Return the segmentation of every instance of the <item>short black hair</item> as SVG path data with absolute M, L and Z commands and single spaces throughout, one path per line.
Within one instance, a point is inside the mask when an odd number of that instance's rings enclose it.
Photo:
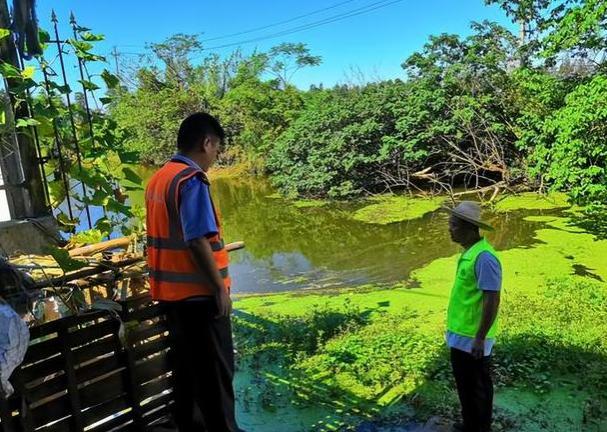
M 180 151 L 187 152 L 192 151 L 200 140 L 209 135 L 215 135 L 223 141 L 225 137 L 225 132 L 218 120 L 210 114 L 202 112 L 197 112 L 190 115 L 182 121 L 178 133 L 177 142 L 177 146 Z

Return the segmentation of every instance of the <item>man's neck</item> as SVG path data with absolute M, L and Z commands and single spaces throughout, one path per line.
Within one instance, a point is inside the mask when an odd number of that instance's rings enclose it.
M 198 157 L 184 153 L 179 153 L 180 155 L 185 157 L 196 163 L 205 173 L 207 172 L 209 168 L 207 162 Z
M 479 242 L 482 238 L 481 236 L 475 236 L 468 239 L 467 239 L 461 243 L 465 250 L 467 250 L 469 249 Z

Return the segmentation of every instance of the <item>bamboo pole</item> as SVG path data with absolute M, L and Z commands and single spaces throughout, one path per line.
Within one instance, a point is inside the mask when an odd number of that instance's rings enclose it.
M 81 247 L 72 249 L 68 251 L 71 257 L 82 256 L 88 256 L 111 249 L 118 248 L 122 248 L 126 249 L 130 245 L 132 241 L 132 237 L 122 237 L 120 238 L 114 239 Z

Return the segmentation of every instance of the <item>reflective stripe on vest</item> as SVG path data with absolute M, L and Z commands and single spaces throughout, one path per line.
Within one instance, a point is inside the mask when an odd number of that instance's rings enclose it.
M 475 337 L 480 325 L 482 319 L 483 293 L 478 287 L 478 283 L 476 275 L 476 262 L 479 255 L 484 252 L 490 253 L 500 262 L 496 252 L 486 239 L 483 238 L 469 249 L 463 253 L 458 262 L 456 277 L 451 293 L 447 316 L 447 327 L 450 332 L 460 335 L 470 337 Z M 494 337 L 497 329 L 497 316 L 487 335 L 489 338 Z
M 147 236 L 147 247 L 153 247 L 157 249 L 180 250 L 188 250 L 189 248 L 186 242 L 180 239 L 172 238 L 162 238 Z M 222 238 L 220 241 L 213 241 L 209 243 L 213 252 L 222 250 L 226 246 Z
M 158 271 L 150 270 L 149 273 L 150 277 L 160 282 L 187 283 L 207 283 L 204 277 L 200 275 L 192 274 L 171 272 L 165 271 Z M 218 269 L 222 278 L 226 279 L 229 275 L 228 268 Z

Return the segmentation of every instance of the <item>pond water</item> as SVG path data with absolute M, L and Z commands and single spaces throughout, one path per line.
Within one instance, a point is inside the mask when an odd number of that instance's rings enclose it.
M 235 293 L 260 293 L 290 290 L 331 288 L 369 284 L 391 284 L 407 281 L 411 271 L 421 267 L 440 257 L 451 256 L 459 250 L 451 241 L 447 229 L 447 213 L 440 210 L 426 214 L 421 218 L 383 225 L 358 221 L 352 217 L 356 210 L 369 204 L 366 200 L 350 202 L 328 202 L 320 206 L 303 206 L 297 202 L 280 198 L 267 180 L 253 177 L 241 178 L 218 178 L 212 182 L 212 193 L 222 215 L 227 242 L 243 240 L 246 245 L 245 249 L 232 253 L 230 271 L 233 277 Z M 525 210 L 498 215 L 487 213 L 488 220 L 496 227 L 496 231 L 488 236 L 499 250 L 534 244 L 534 231 L 539 224 L 523 220 L 526 216 L 537 215 L 539 211 Z M 143 204 L 143 193 L 133 196 L 134 202 Z

